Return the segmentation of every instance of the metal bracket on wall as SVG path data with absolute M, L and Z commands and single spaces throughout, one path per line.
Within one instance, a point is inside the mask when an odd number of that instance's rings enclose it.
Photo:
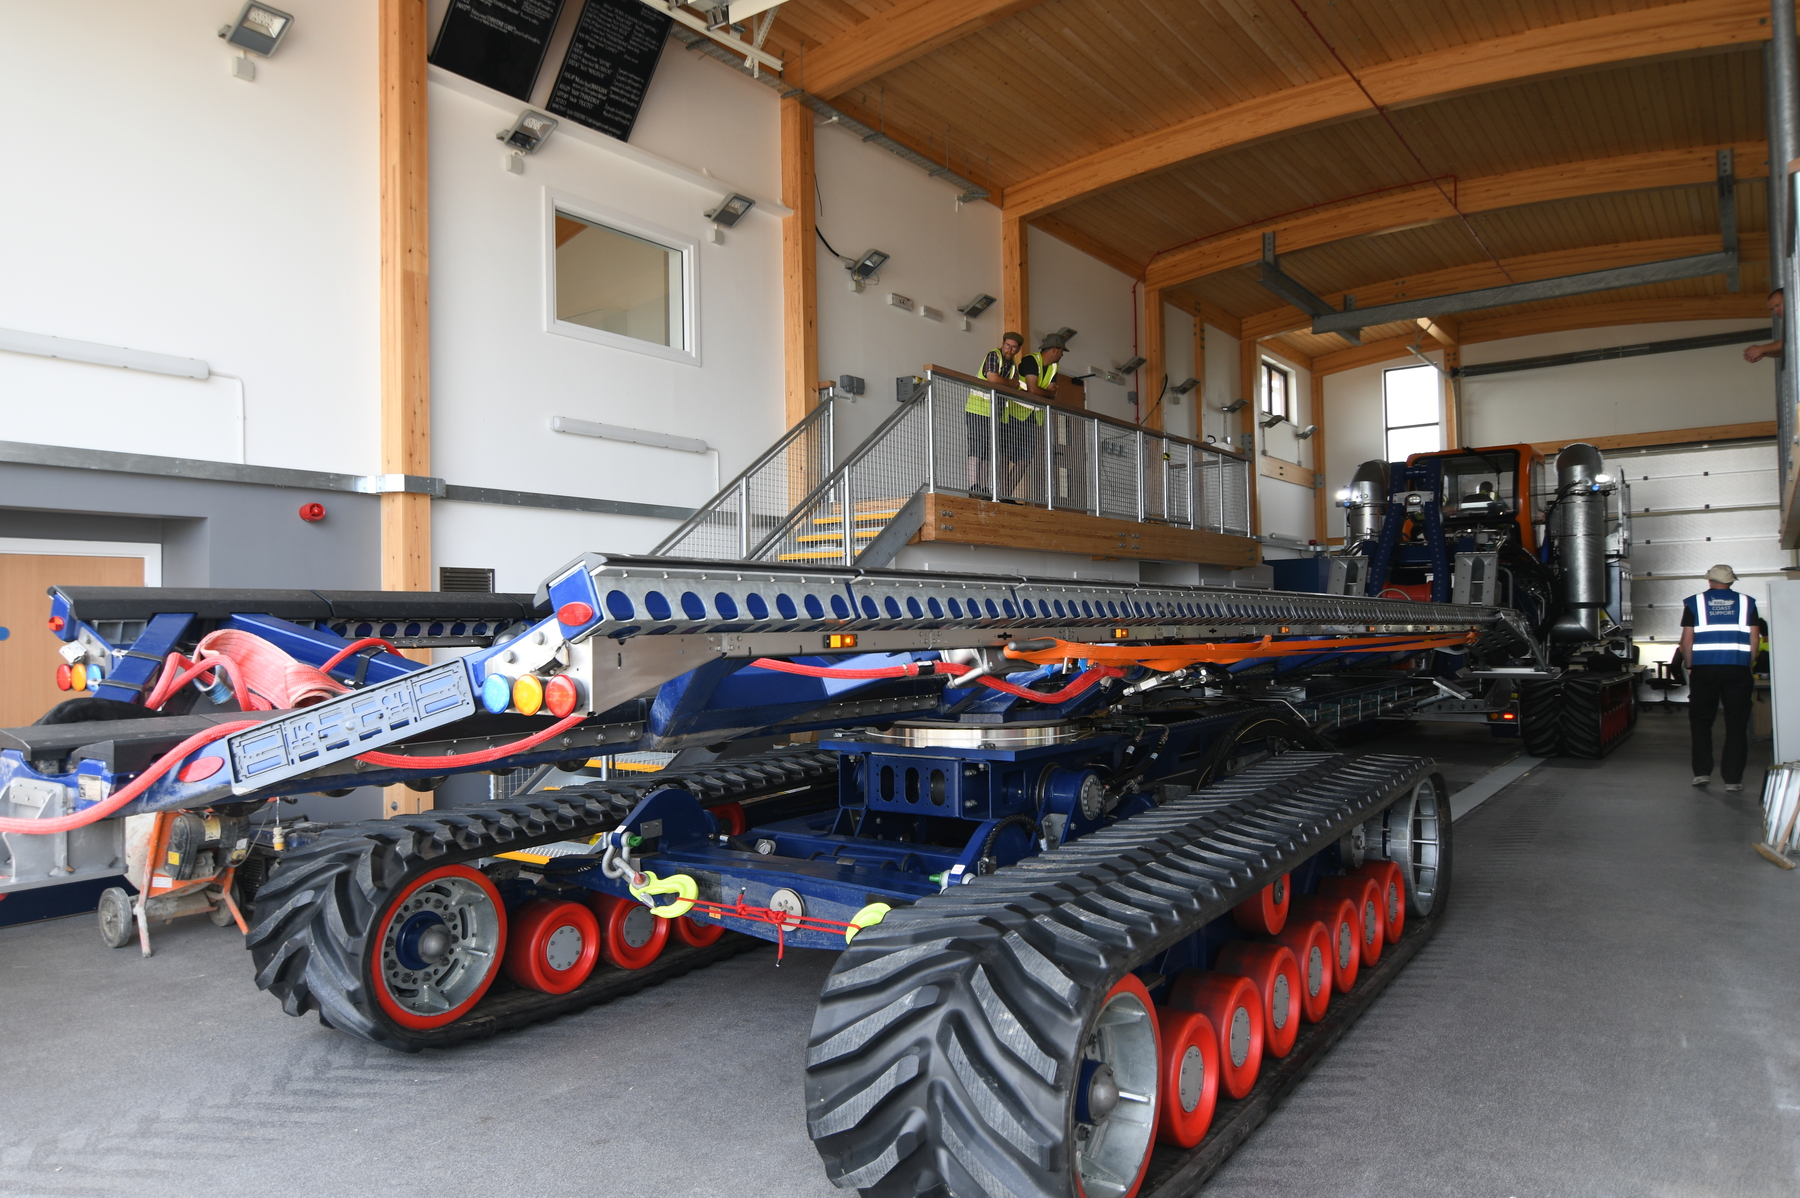
M 1723 252 L 1732 256 L 1732 262 L 1726 272 L 1728 292 L 1737 293 L 1741 290 L 1739 259 L 1739 242 L 1732 149 L 1728 147 L 1717 151 L 1718 204 Z

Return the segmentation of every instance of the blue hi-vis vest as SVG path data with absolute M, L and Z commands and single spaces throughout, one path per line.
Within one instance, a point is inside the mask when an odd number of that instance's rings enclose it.
M 1752 599 L 1729 589 L 1710 589 L 1684 599 L 1684 605 L 1695 617 L 1692 661 L 1695 666 L 1752 666 L 1758 628 L 1754 625 L 1755 605 Z

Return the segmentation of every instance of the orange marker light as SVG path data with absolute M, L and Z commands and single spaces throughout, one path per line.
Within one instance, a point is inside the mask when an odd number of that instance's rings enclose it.
M 857 647 L 857 634 L 828 634 L 826 638 L 826 648 L 831 649 L 848 649 Z
M 82 663 L 77 663 L 70 667 L 70 673 L 69 677 L 70 689 L 80 691 L 87 689 L 87 673 L 86 666 Z
M 512 690 L 513 705 L 520 714 L 534 715 L 542 708 L 545 696 L 543 682 L 533 675 L 527 674 L 516 679 Z
M 566 717 L 574 711 L 580 702 L 580 687 L 575 679 L 565 674 L 558 674 L 550 679 L 544 688 L 544 705 L 552 715 L 558 718 Z
M 63 618 L 59 616 L 51 616 L 48 620 L 48 626 L 50 630 L 54 632 L 61 631 L 65 626 L 65 622 Z

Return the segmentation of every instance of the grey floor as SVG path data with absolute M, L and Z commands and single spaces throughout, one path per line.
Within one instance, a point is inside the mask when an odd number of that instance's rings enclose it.
M 1212 1182 L 1207 1195 L 1771 1195 L 1800 1193 L 1800 971 L 1792 930 L 1800 913 L 1800 874 L 1778 872 L 1748 849 L 1758 830 L 1755 789 L 1733 798 L 1687 786 L 1684 723 L 1657 713 L 1606 763 L 1543 763 L 1459 821 L 1454 907 L 1441 932 L 1324 1063 Z M 410 1187 L 435 1196 L 591 1192 L 733 1195 L 832 1195 L 805 1135 L 799 1074 L 804 1039 L 828 954 L 756 952 L 607 1007 L 489 1042 L 414 1056 L 394 1055 L 284 1015 L 249 983 L 248 958 L 232 934 L 193 919 L 158 930 L 156 957 L 103 949 L 87 916 L 0 931 L 0 1195 L 366 1194 Z M 1512 752 L 1473 730 L 1445 730 L 1365 748 L 1438 753 L 1454 788 L 1469 784 Z

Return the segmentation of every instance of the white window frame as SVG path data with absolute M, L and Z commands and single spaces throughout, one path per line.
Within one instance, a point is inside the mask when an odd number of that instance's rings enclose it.
M 1274 358 L 1263 356 L 1259 358 L 1258 387 L 1260 393 L 1259 416 L 1272 415 L 1272 397 L 1267 386 L 1267 374 L 1270 369 L 1280 372 L 1286 379 L 1284 406 L 1287 410 L 1283 413 L 1284 419 L 1297 425 L 1297 374 L 1292 368 Z
M 546 188 L 543 209 L 544 283 L 544 326 L 546 332 L 689 365 L 701 366 L 698 308 L 699 242 L 695 239 L 613 209 Z M 663 346 L 649 341 L 560 320 L 557 316 L 555 221 L 558 212 L 652 242 L 681 255 L 683 290 L 681 320 L 683 345 Z

